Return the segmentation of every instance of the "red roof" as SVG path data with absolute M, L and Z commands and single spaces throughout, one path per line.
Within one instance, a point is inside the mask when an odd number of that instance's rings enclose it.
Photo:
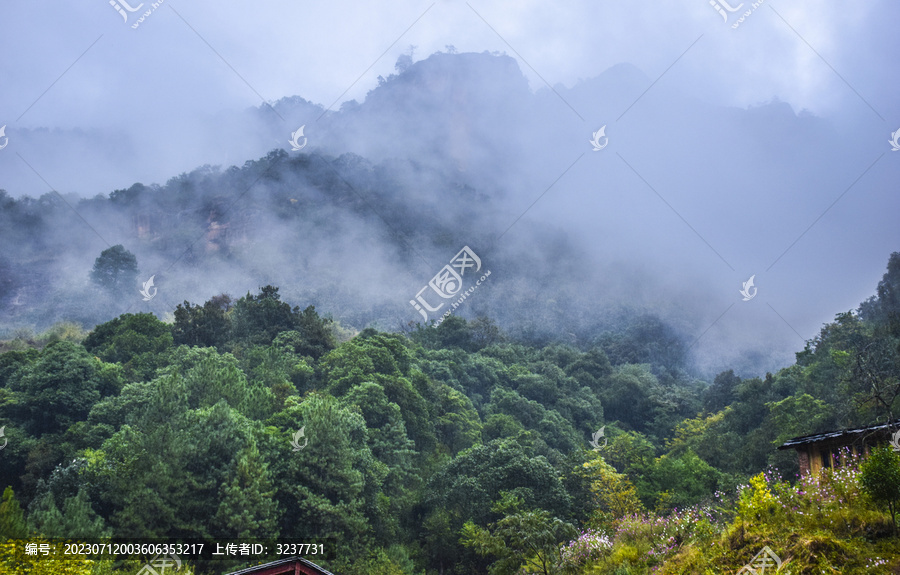
M 333 575 L 332 573 L 305 559 L 297 557 L 279 560 L 258 566 L 247 568 L 227 575 Z

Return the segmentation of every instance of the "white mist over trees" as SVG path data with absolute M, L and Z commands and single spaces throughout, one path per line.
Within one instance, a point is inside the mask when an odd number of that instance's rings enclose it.
M 587 345 L 605 330 L 619 331 L 643 316 L 662 320 L 687 355 L 709 373 L 729 368 L 755 375 L 791 362 L 792 354 L 836 311 L 850 309 L 864 297 L 898 239 L 896 232 L 857 238 L 851 255 L 843 231 L 862 225 L 884 230 L 891 211 L 873 207 L 894 177 L 891 168 L 872 172 L 806 235 L 798 237 L 867 167 L 869 148 L 841 137 L 833 123 L 777 102 L 749 109 L 724 108 L 688 98 L 662 83 L 642 95 L 653 79 L 625 63 L 572 87 L 532 90 L 515 60 L 501 54 L 437 53 L 417 62 L 398 63 L 397 74 L 382 79 L 363 102 L 346 102 L 334 113 L 296 96 L 246 113 L 221 116 L 207 129 L 258 158 L 227 169 L 205 166 L 158 184 L 138 183 L 87 199 L 68 198 L 96 234 L 54 194 L 13 202 L 16 189 L 7 189 L 2 201 L 4 253 L 0 257 L 0 301 L 7 319 L 2 327 L 45 326 L 62 317 L 90 325 L 129 310 L 170 311 L 180 300 L 203 301 L 219 293 L 252 291 L 266 284 L 278 285 L 289 299 L 313 303 L 358 330 L 372 323 L 388 330 L 421 319 L 407 301 L 461 245 L 470 245 L 492 268 L 490 286 L 468 299 L 462 316 L 491 315 L 509 330 L 543 342 L 549 338 Z M 160 295 L 149 303 L 133 295 L 103 302 L 86 281 L 93 257 L 105 247 L 98 235 L 111 244 L 121 244 L 139 259 L 143 282 L 153 275 Z M 268 151 L 303 124 L 310 143 L 302 152 Z M 754 273 L 761 295 L 754 302 L 740 302 L 739 285 Z M 610 145 L 594 154 L 587 139 L 604 124 Z M 848 273 L 821 275 L 835 257 L 849 266 Z M 118 145 L 100 140 L 91 150 Z

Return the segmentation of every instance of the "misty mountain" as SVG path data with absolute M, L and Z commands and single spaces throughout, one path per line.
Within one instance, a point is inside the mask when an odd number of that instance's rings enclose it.
M 513 334 L 587 345 L 608 330 L 621 330 L 641 316 L 662 318 L 705 371 L 729 368 L 751 375 L 783 366 L 825 320 L 861 302 L 899 238 L 895 232 L 847 241 L 832 233 L 864 219 L 871 228 L 886 229 L 889 213 L 871 207 L 886 194 L 891 171 L 876 168 L 834 212 L 821 216 L 867 167 L 873 150 L 841 137 L 831 122 L 774 102 L 747 109 L 726 108 L 689 98 L 625 63 L 568 88 L 560 85 L 532 90 L 515 60 L 505 55 L 438 53 L 416 63 L 406 56 L 361 102 L 347 101 L 335 112 L 296 96 L 257 108 L 196 119 L 158 145 L 168 146 L 148 162 L 124 136 L 93 131 L 36 130 L 22 135 L 23 147 L 54 154 L 42 157 L 45 179 L 64 193 L 10 199 L 36 189 L 22 183 L 20 166 L 4 186 L 0 302 L 7 331 L 23 325 L 42 327 L 63 318 L 93 325 L 130 310 L 167 314 L 182 300 L 203 301 L 221 292 L 277 284 L 288 299 L 307 302 L 358 329 L 370 324 L 391 330 L 423 318 L 408 302 L 464 246 L 469 246 L 493 274 L 454 314 L 491 316 Z M 160 297 L 143 302 L 137 285 L 129 298 L 109 298 L 89 284 L 88 271 L 101 250 L 120 243 L 137 256 L 142 282 L 153 274 Z M 807 290 L 809 279 L 837 264 L 849 272 L 828 278 L 829 290 Z M 109 193 L 96 184 L 94 173 L 120 174 L 130 183 Z M 739 287 L 753 273 L 762 296 L 751 303 L 740 302 Z M 302 125 L 309 144 L 298 152 L 290 151 L 289 136 Z M 587 140 L 603 125 L 610 145 L 595 153 Z M 148 183 L 186 169 L 185 161 L 204 166 L 158 184 Z M 140 184 L 126 174 L 148 174 Z

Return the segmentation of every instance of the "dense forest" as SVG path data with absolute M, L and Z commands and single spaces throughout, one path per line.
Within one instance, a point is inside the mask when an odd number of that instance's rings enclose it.
M 0 244 L 20 246 L 0 255 L 0 336 L 27 324 L 45 330 L 62 318 L 90 327 L 124 313 L 142 310 L 166 317 L 178 302 L 172 294 L 213 294 L 236 291 L 235 286 L 277 285 L 284 297 L 318 306 L 346 325 L 375 325 L 391 332 L 419 317 L 407 301 L 460 246 L 456 244 L 462 236 L 471 248 L 491 263 L 493 291 L 484 290 L 467 305 L 469 315 L 489 315 L 515 336 L 539 345 L 562 337 L 590 342 L 598 333 L 650 313 L 638 303 L 618 303 L 608 287 L 609 307 L 590 306 L 582 285 L 604 286 L 573 241 L 556 227 L 539 225 L 532 239 L 499 246 L 489 232 L 510 216 L 487 197 L 485 188 L 475 189 L 458 176 L 409 161 L 388 161 L 376 165 L 350 152 L 337 157 L 319 154 L 293 156 L 276 149 L 265 156 L 225 170 L 209 165 L 171 179 L 162 186 L 139 184 L 87 199 L 48 193 L 38 198 L 13 198 L 0 188 Z M 140 264 L 126 290 L 99 289 L 86 272 L 104 245 L 124 244 Z M 135 287 L 152 276 L 160 292 L 153 301 L 142 301 Z M 664 335 L 671 353 L 684 355 L 682 337 L 669 324 Z M 438 196 L 455 198 L 449 207 L 421 194 L 422 185 Z M 579 305 L 592 313 L 578 313 Z M 534 285 L 549 286 L 537 292 Z
M 900 547 L 893 514 L 900 499 L 900 457 L 886 449 L 867 462 L 799 481 L 796 453 L 774 449 L 793 436 L 896 419 L 900 402 L 900 255 L 893 253 L 875 296 L 824 326 L 790 366 L 762 377 L 743 378 L 727 370 L 708 382 L 691 375 L 664 322 L 650 316 L 637 318 L 625 329 L 597 334 L 590 345 L 522 339 L 505 332 L 488 315 L 469 320 L 451 315 L 438 326 L 418 324 L 396 333 L 370 328 L 357 332 L 311 306 L 292 306 L 272 284 L 238 298 L 223 293 L 202 303 L 182 302 L 163 320 L 151 313 L 125 313 L 86 332 L 68 322 L 4 341 L 0 361 L 0 419 L 8 442 L 0 454 L 0 538 L 9 539 L 136 537 L 184 539 L 274 538 L 325 543 L 330 555 L 319 562 L 338 574 L 735 573 L 766 545 L 780 555 L 785 573 L 900 573 Z M 133 573 L 139 564 L 83 561 L 41 567 L 41 573 Z M 8 573 L 23 567 L 7 541 L 0 559 Z M 188 565 L 196 573 L 222 573 L 222 564 Z M 299 429 L 307 443 L 295 449 Z
M 900 575 L 900 99 L 900 63 L 884 46 L 900 16 L 900 2 L 860 3 L 849 15 L 834 3 L 699 2 L 642 4 L 577 0 L 563 5 L 401 1 L 393 4 L 304 2 L 229 3 L 112 0 L 82 3 L 0 3 L 4 51 L 0 113 L 0 575 L 478 575 Z
M 259 141 L 252 151 L 213 146 L 239 156 L 208 165 L 194 162 L 151 178 L 133 169 L 108 187 L 76 185 L 85 170 L 76 164 L 30 195 L 7 179 L 0 183 L 0 245 L 10 247 L 0 251 L 0 339 L 26 326 L 42 332 L 63 319 L 90 328 L 125 313 L 150 312 L 167 322 L 179 301 L 204 302 L 221 293 L 243 294 L 266 285 L 278 286 L 283 300 L 316 306 L 344 325 L 392 331 L 422 318 L 407 302 L 465 244 L 493 271 L 489 286 L 467 302 L 461 317 L 490 316 L 510 338 L 539 348 L 558 341 L 581 348 L 600 344 L 598 335 L 642 329 L 655 337 L 655 362 L 683 368 L 707 380 L 730 368 L 742 378 L 774 372 L 793 361 L 793 354 L 832 312 L 854 306 L 877 281 L 879 268 L 896 243 L 859 246 L 847 274 L 832 274 L 833 289 L 807 291 L 798 271 L 807 265 L 828 266 L 835 229 L 823 229 L 817 250 L 793 253 L 770 273 L 761 273 L 794 239 L 795 219 L 821 214 L 818 196 L 798 204 L 786 202 L 797 188 L 821 190 L 847 176 L 822 170 L 870 162 L 827 119 L 795 112 L 784 101 L 733 110 L 685 99 L 662 85 L 659 97 L 642 100 L 619 150 L 651 187 L 626 165 L 590 151 L 584 138 L 634 102 L 653 80 L 634 67 L 623 63 L 569 89 L 555 88 L 588 122 L 581 121 L 548 90 L 533 91 L 514 57 L 484 53 L 436 53 L 413 63 L 407 56 L 359 102 L 349 101 L 335 111 L 294 96 L 221 118 L 214 127 L 215 143 Z M 124 296 L 96 289 L 86 273 L 102 250 L 121 244 L 137 258 L 139 275 Z M 721 182 L 733 174 L 723 164 L 719 172 L 700 160 L 721 151 L 723 132 L 737 155 L 768 170 L 742 174 L 722 196 Z M 733 309 L 707 333 L 736 295 L 733 287 L 756 273 L 764 292 L 753 303 Z M 710 202 L 753 194 L 757 210 L 705 211 Z M 76 140 L 56 140 L 52 147 L 118 157 L 122 146 L 102 148 Z M 286 144 L 291 132 L 305 124 L 310 145 L 295 153 Z M 685 217 L 702 238 L 673 213 L 662 214 L 654 189 Z M 137 289 L 152 276 L 159 293 L 152 301 L 142 300 Z M 674 148 L 659 140 L 659 133 L 694 134 Z M 841 142 L 844 147 L 824 146 L 815 154 L 797 153 L 813 142 Z M 894 178 L 878 171 L 873 190 L 889 190 Z M 664 329 L 633 327 L 644 318 L 663 323 Z M 753 308 L 766 300 L 785 318 Z M 779 233 L 757 234 L 763 217 Z M 200 143 L 183 143 L 184 153 L 193 156 Z M 885 220 L 891 211 L 872 208 L 867 210 Z M 859 230 L 865 225 L 848 220 L 841 224 Z M 784 174 L 772 182 L 768 172 Z

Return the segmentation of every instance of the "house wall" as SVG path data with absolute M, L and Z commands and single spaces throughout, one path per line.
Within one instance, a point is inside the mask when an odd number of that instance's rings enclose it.
M 814 445 L 810 445 L 808 450 L 809 456 L 809 469 L 811 474 L 817 474 L 821 472 L 824 463 L 821 452 L 818 447 Z
M 800 472 L 801 476 L 806 475 L 810 473 L 810 456 L 809 452 L 801 449 L 798 453 Z
M 848 448 L 853 455 L 867 457 L 872 447 L 884 443 L 885 439 L 880 434 L 863 438 L 859 436 L 842 441 L 824 441 L 817 443 L 812 443 L 796 447 L 801 474 L 817 474 L 827 467 L 840 467 L 846 464 L 846 453 L 841 452 L 839 460 L 834 456 L 834 452 Z

